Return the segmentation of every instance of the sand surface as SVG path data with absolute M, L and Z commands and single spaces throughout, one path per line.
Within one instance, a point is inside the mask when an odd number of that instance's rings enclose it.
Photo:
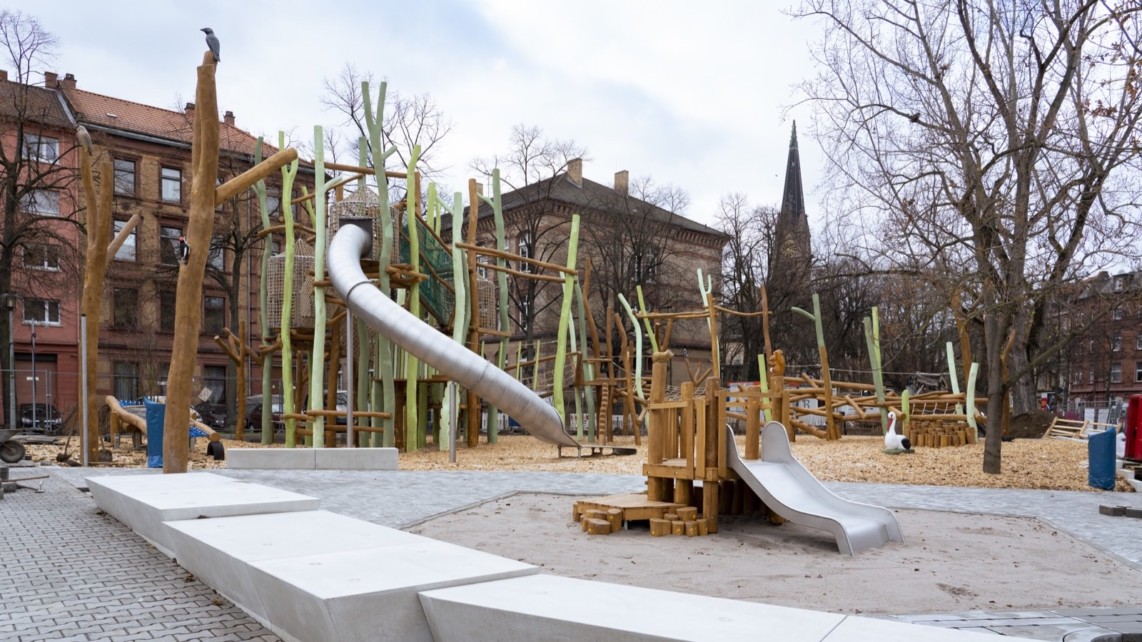
M 603 536 L 588 536 L 570 518 L 575 496 L 518 494 L 430 520 L 408 530 L 427 536 L 534 564 L 553 574 L 609 582 L 835 612 L 895 614 L 973 610 L 1012 610 L 1086 606 L 1132 606 L 1142 603 L 1142 573 L 1037 520 L 928 511 L 894 510 L 907 541 L 863 552 L 854 557 L 839 554 L 829 534 L 788 523 L 777 527 L 755 517 L 721 517 L 719 534 L 702 537 L 653 537 L 642 527 Z M 589 607 L 590 596 L 584 596 L 584 608 Z

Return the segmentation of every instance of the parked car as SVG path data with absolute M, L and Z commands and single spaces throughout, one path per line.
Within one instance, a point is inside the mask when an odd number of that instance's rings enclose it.
M 199 414 L 199 421 L 217 431 L 225 430 L 227 416 L 224 404 L 218 404 L 200 403 L 194 406 L 194 410 Z
M 50 434 L 59 434 L 61 426 L 61 418 L 58 411 L 54 405 L 45 403 L 27 403 L 18 405 L 19 425 L 22 430 L 29 432 L 36 432 Z
M 254 395 L 246 398 L 246 431 L 255 430 L 260 432 L 262 424 L 262 415 L 263 395 Z M 284 431 L 284 421 L 281 415 L 284 410 L 284 404 L 281 395 L 273 395 L 271 402 L 271 422 L 275 432 Z

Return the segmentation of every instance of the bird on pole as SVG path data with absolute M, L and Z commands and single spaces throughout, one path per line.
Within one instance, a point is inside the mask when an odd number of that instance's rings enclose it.
M 79 124 L 76 129 L 76 134 L 78 142 L 80 143 L 90 156 L 94 156 L 92 138 L 84 125 Z
M 220 61 L 220 44 L 219 40 L 210 27 L 200 29 L 206 34 L 206 42 L 211 52 L 216 63 Z

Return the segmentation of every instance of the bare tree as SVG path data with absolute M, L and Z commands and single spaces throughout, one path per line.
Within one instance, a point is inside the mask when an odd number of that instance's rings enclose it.
M 512 192 L 511 203 L 527 203 L 505 217 L 505 233 L 508 250 L 527 257 L 549 262 L 560 261 L 566 252 L 567 216 L 562 212 L 554 212 L 551 199 L 552 191 L 572 160 L 585 158 L 587 150 L 573 141 L 547 138 L 539 127 L 520 124 L 513 126 L 506 152 L 472 160 L 471 169 L 489 179 L 498 168 L 505 193 Z M 562 292 L 561 284 L 524 278 L 512 278 L 509 284 L 509 296 L 516 323 L 526 345 L 530 344 L 538 327 L 535 321 L 559 306 Z
M 761 287 L 768 277 L 767 268 L 773 248 L 778 210 L 774 207 L 753 207 L 743 193 L 732 193 L 721 197 L 715 225 L 730 238 L 723 251 L 722 274 L 722 299 L 725 305 L 742 312 L 760 312 L 762 308 L 761 299 Z M 736 346 L 742 353 L 742 371 L 731 378 L 746 380 L 757 380 L 759 375 L 756 357 L 765 353 L 761 317 L 729 316 L 720 324 L 722 347 Z
M 453 125 L 428 92 L 405 97 L 394 91 L 387 91 L 382 139 L 384 146 L 395 148 L 394 158 L 391 163 L 397 171 L 403 171 L 408 165 L 413 147 L 420 146 L 418 168 L 424 177 L 431 180 L 443 174 L 448 168 L 438 164 L 436 158 L 441 143 L 452 130 Z M 346 127 L 352 134 L 327 133 L 327 137 L 332 145 L 328 151 L 334 159 L 340 154 L 357 162 L 357 142 L 363 138 L 365 146 L 370 145 L 364 110 L 363 82 L 368 82 L 370 87 L 377 87 L 372 73 L 360 71 L 348 62 L 337 77 L 324 79 L 326 94 L 322 99 L 323 106 L 343 116 L 339 126 Z M 383 151 L 369 149 L 369 161 Z
M 72 187 L 76 176 L 74 161 L 74 126 L 63 111 L 56 92 L 31 84 L 33 69 L 45 67 L 54 54 L 56 39 L 34 18 L 16 11 L 2 10 L 0 14 L 0 44 L 13 70 L 0 84 L 0 262 L 0 294 L 11 297 L 18 291 L 28 307 L 34 298 L 56 299 L 74 283 L 80 259 L 75 249 L 74 229 L 78 222 Z M 13 331 L 6 315 L 0 315 L 0 345 L 10 345 Z M 5 376 L 4 395 L 11 389 L 7 384 L 14 365 L 8 361 L 8 350 L 2 350 L 0 358 Z
M 1002 422 L 1012 390 L 1017 411 L 1028 405 L 1029 372 L 1060 347 L 1040 345 L 1047 303 L 1076 277 L 1113 257 L 1133 252 L 1138 236 L 1137 169 L 1139 120 L 1142 116 L 1138 4 L 1089 0 L 1005 3 L 1001 6 L 982 0 L 927 1 L 891 0 L 805 0 L 798 15 L 815 17 L 825 24 L 824 44 L 814 50 L 821 74 L 804 86 L 807 97 L 821 108 L 817 132 L 828 152 L 834 183 L 857 194 L 855 212 L 884 221 L 869 248 L 893 248 L 880 256 L 886 262 L 903 255 L 909 264 L 938 270 L 973 293 L 974 309 L 984 323 L 989 426 L 983 470 L 1000 473 Z

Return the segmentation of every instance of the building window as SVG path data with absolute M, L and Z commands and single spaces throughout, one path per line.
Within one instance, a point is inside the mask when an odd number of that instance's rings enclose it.
M 639 249 L 631 257 L 631 274 L 636 283 L 643 284 L 654 283 L 656 275 L 656 263 L 648 253 Z
M 24 324 L 39 325 L 57 326 L 61 324 L 60 315 L 60 306 L 59 301 L 54 300 L 32 299 L 25 299 L 24 304 Z
M 1122 320 L 1125 316 L 1125 309 L 1122 307 L 1118 307 L 1114 309 L 1113 316 L 1113 320 Z
M 206 296 L 204 299 L 203 333 L 213 336 L 221 332 L 225 325 L 225 301 L 224 297 L 216 296 Z
M 161 167 L 161 199 L 166 202 L 181 203 L 181 170 L 175 168 L 165 167 Z
M 59 141 L 55 138 L 29 134 L 25 136 L 25 156 L 30 160 L 45 162 L 55 162 L 59 156 Z
M 113 327 L 120 329 L 135 329 L 138 325 L 138 290 L 134 288 L 113 288 Z
M 60 267 L 59 262 L 59 249 L 56 245 L 37 244 L 24 247 L 23 260 L 24 267 L 36 270 L 59 271 Z
M 1122 367 L 1121 363 L 1115 363 L 1111 364 L 1110 371 L 1110 382 L 1113 384 L 1117 384 L 1122 382 Z
M 175 327 L 176 293 L 173 291 L 159 291 L 159 329 L 163 332 L 173 332 Z
M 279 215 L 279 211 L 281 206 L 281 194 L 280 189 L 271 187 L 266 189 L 266 210 L 269 217 L 273 218 Z
M 1142 332 L 1139 332 L 1138 336 L 1136 338 L 1136 345 L 1135 349 L 1141 351 L 1142 351 Z
M 1077 369 L 1073 375 L 1073 384 L 1081 384 L 1083 377 L 1083 373 L 1081 369 Z
M 1089 374 L 1089 384 L 1094 386 L 1095 382 L 1095 371 L 1092 369 Z
M 28 191 L 21 199 L 21 207 L 26 213 L 37 214 L 43 216 L 59 216 L 60 212 L 60 195 L 59 191 L 44 189 Z
M 1136 362 L 1136 366 L 1135 383 L 1142 383 L 1142 361 Z
M 208 266 L 219 271 L 225 271 L 225 251 L 223 247 L 212 245 L 208 257 Z
M 178 253 L 179 241 L 183 234 L 182 230 L 177 227 L 162 226 L 160 229 L 160 260 L 163 265 L 177 265 L 179 261 Z
M 1125 277 L 1116 277 L 1114 280 L 1114 284 L 1113 288 L 1115 292 L 1122 291 L 1124 288 Z
M 532 251 L 533 239 L 530 231 L 523 231 L 518 238 L 518 255 L 523 258 L 532 258 Z M 521 262 L 520 271 L 531 273 L 534 272 L 534 267 L 529 263 L 525 262 Z
M 527 299 L 521 299 L 519 307 L 519 321 L 520 331 L 524 333 L 528 332 L 529 323 L 531 320 L 531 300 Z
M 226 401 L 226 366 L 206 365 L 203 370 L 204 377 L 204 386 L 210 391 L 210 395 L 206 402 L 212 404 L 224 404 Z
M 1121 351 L 1121 346 L 1122 342 L 1121 339 L 1121 335 L 1117 335 L 1113 337 L 1112 344 L 1112 351 L 1117 352 Z
M 136 261 L 136 240 L 137 228 L 131 230 L 123 244 L 117 249 L 114 259 L 122 261 Z M 113 221 L 113 238 L 117 236 L 125 227 L 127 223 L 124 221 Z
M 120 159 L 114 159 L 114 193 L 118 195 L 132 196 L 136 196 L 136 164 L 134 160 Z
M 113 366 L 114 376 L 114 382 L 113 386 L 115 396 L 121 400 L 134 400 L 139 398 L 139 387 L 138 364 L 134 362 L 115 362 Z
M 1088 347 L 1089 353 L 1094 354 L 1095 352 L 1095 342 L 1092 338 L 1089 342 Z

